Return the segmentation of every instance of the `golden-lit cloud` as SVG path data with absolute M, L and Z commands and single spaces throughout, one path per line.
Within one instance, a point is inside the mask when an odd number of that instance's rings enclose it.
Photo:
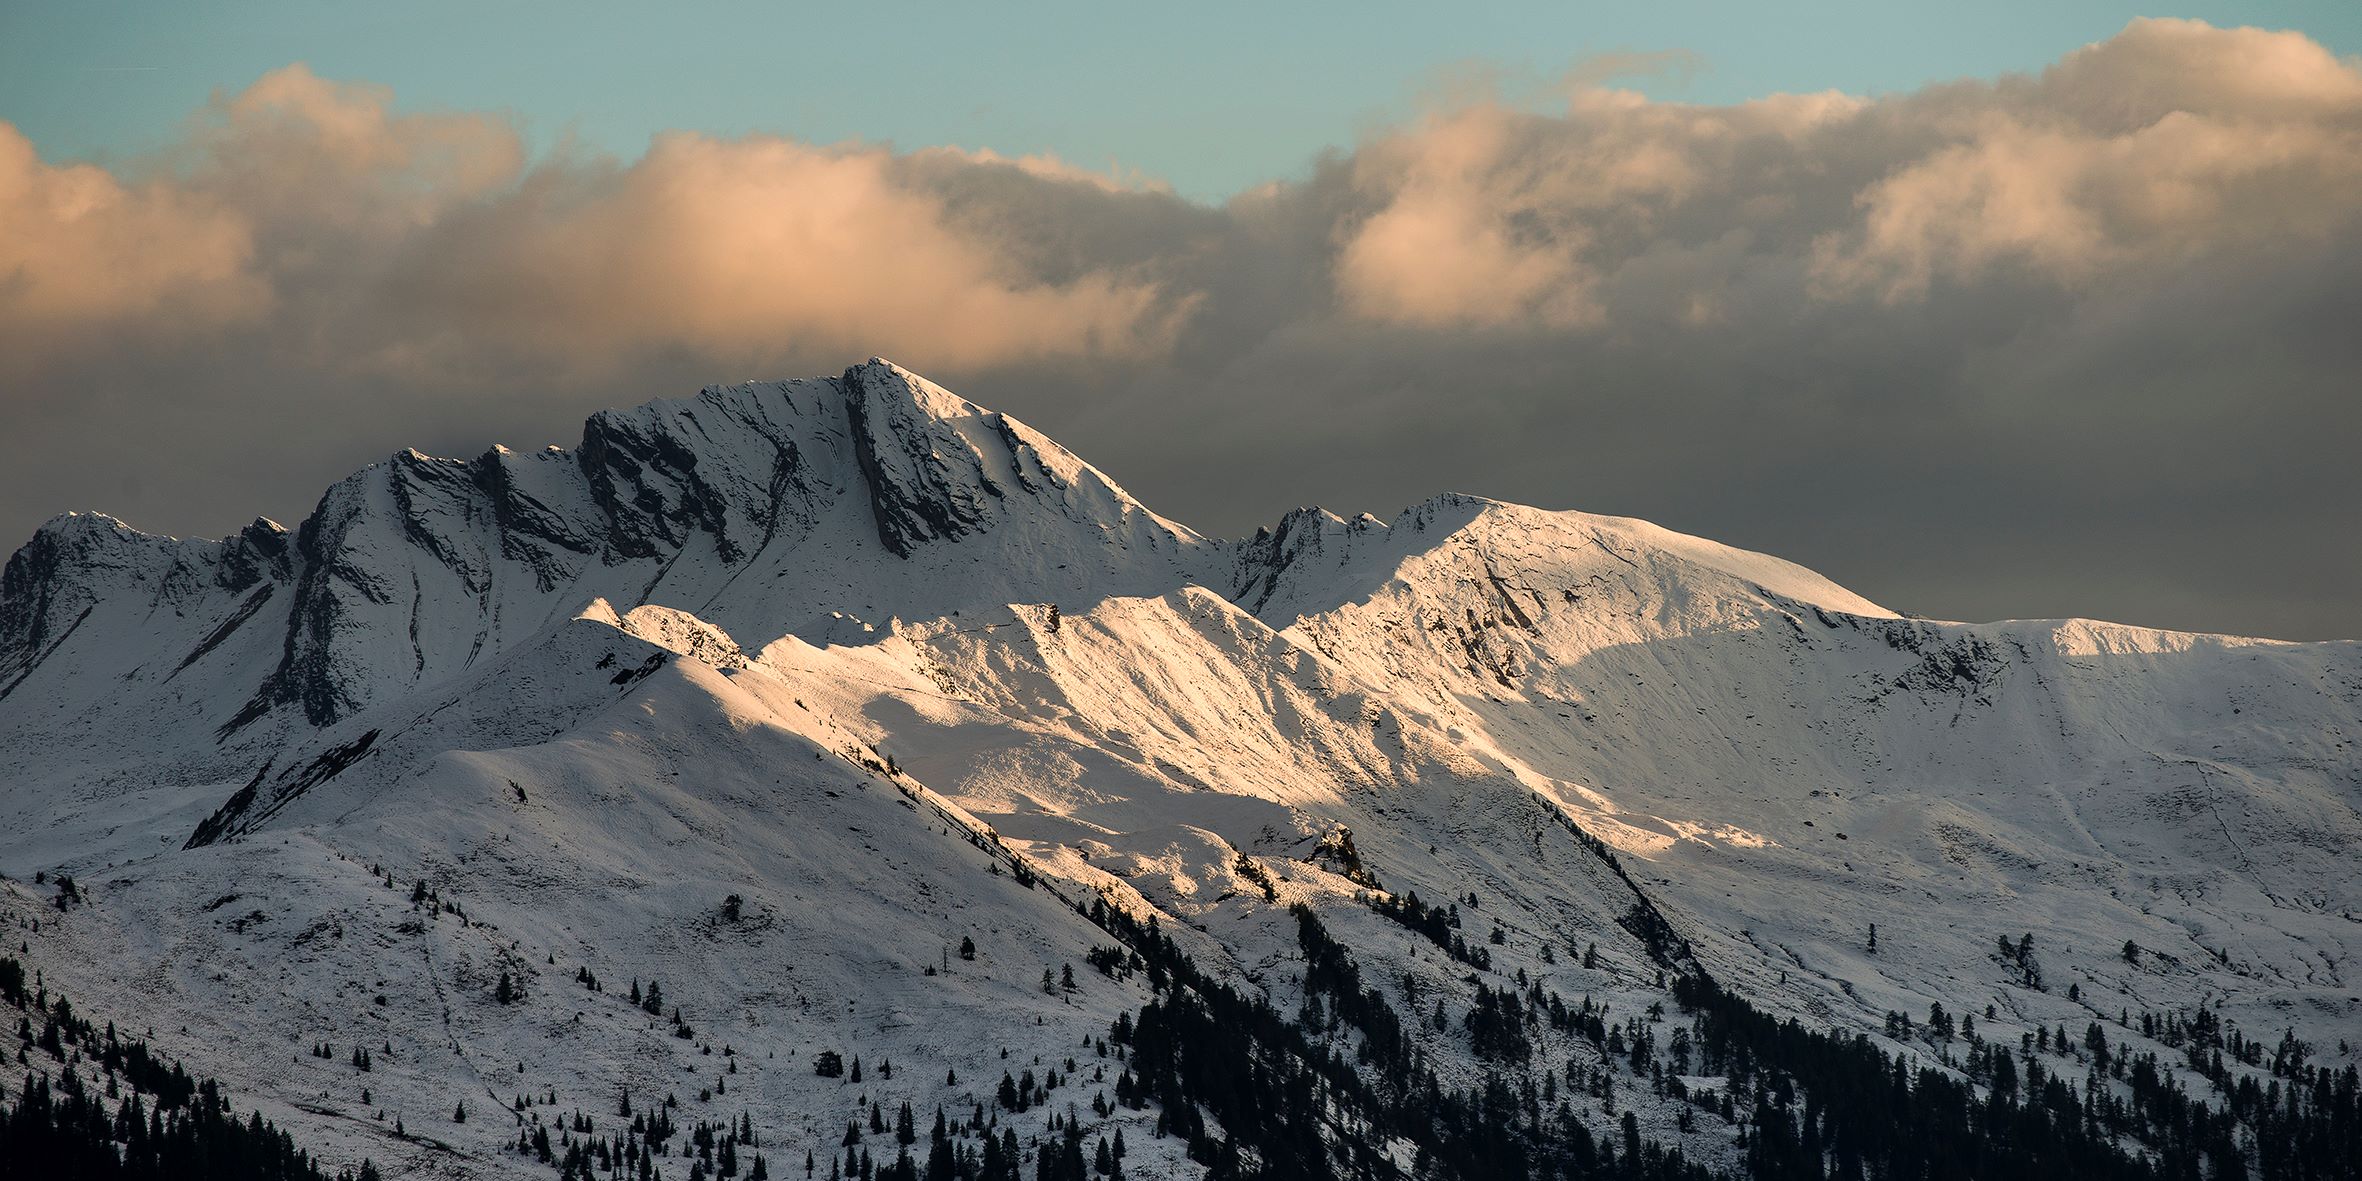
M 1550 177 L 1524 171 L 1520 125 L 1531 122 L 1488 107 L 1478 106 L 1368 146 L 1355 158 L 1354 188 L 1377 201 L 1377 210 L 1341 231 L 1337 285 L 1348 309 L 1365 317 L 1433 328 L 1492 327 L 1532 319 L 1556 325 L 1576 325 L 1597 315 L 1579 257 L 1587 235 L 1579 216 L 1585 202 Z
M 513 345 L 539 345 L 554 355 L 599 358 L 637 347 L 678 346 L 724 358 L 758 360 L 791 343 L 806 350 L 864 354 L 916 339 L 943 364 L 971 366 L 1066 354 L 1134 355 L 1161 349 L 1171 316 L 1154 284 L 1099 270 L 1056 283 L 1042 281 L 1000 245 L 951 225 L 938 195 L 901 182 L 892 155 L 879 148 L 825 148 L 771 138 L 726 141 L 672 134 L 658 140 L 638 162 L 616 171 L 546 170 L 500 198 L 455 211 L 422 240 L 395 277 L 402 289 L 429 292 Z
M 1618 271 L 1682 243 L 1735 230 L 1749 235 L 1758 260 L 1809 263 L 1807 294 L 1832 300 L 1867 291 L 1890 301 L 1917 297 L 1936 281 L 1966 282 L 2009 266 L 2064 284 L 2085 284 L 2258 242 L 2314 239 L 2352 224 L 2362 168 L 2362 72 L 2299 34 L 2145 20 L 2034 77 L 1956 84 L 1874 102 L 1834 95 L 1784 96 L 1719 108 L 1663 103 L 1589 85 L 1580 69 L 1565 109 L 1541 114 L 1489 99 L 1474 100 L 1364 144 L 1352 160 L 1351 183 L 1364 211 L 1339 227 L 1335 284 L 1345 307 L 1371 319 L 1439 329 L 1523 324 L 1550 331 L 1601 325 L 1626 311 L 1614 292 Z M 1724 276 L 1703 275 L 1688 304 L 1711 303 Z
M 32 144 L 13 127 L 0 123 L 0 335 L 21 366 L 33 351 L 46 351 L 59 332 L 161 319 L 198 329 L 258 314 L 267 306 L 268 290 L 249 270 L 253 245 L 246 222 L 233 212 L 167 184 L 127 184 L 100 167 L 86 164 L 49 165 L 38 158 Z
M 2064 284 L 2090 284 L 2148 267 L 2182 265 L 2205 253 L 2319 239 L 2354 222 L 2352 195 L 2362 183 L 2362 73 L 2298 34 L 2214 29 L 2195 21 L 2138 21 L 2117 38 L 2070 55 L 2038 78 L 1954 89 L 1924 104 L 1928 144 L 1854 197 L 1858 220 L 1827 232 L 1816 244 L 1815 271 L 1823 291 L 1872 288 L 1889 300 L 1915 297 L 1936 280 L 1967 281 L 1996 267 L 2017 266 Z
M 1142 201 L 1183 204 L 1152 179 L 1035 156 L 671 133 L 628 162 L 563 149 L 535 162 L 503 119 L 471 113 L 397 113 L 383 88 L 322 80 L 298 64 L 212 101 L 173 152 L 119 175 L 91 165 L 42 163 L 22 136 L 0 124 L 0 194 L 14 232 L 0 242 L 0 315 L 26 331 L 164 318 L 177 330 L 234 324 L 275 309 L 304 348 L 425 378 L 488 347 L 582 371 L 655 348 L 753 365 L 790 353 L 865 352 L 919 341 L 932 363 L 966 369 L 1063 357 L 1148 359 L 1169 354 L 1194 313 L 1238 281 L 1206 270 L 1203 235 L 1143 252 L 1044 224 L 1043 207 L 1077 222 L 1133 225 Z M 1629 67 L 1580 64 L 1561 80 L 1561 107 L 1540 112 L 1463 88 L 1448 106 L 1371 140 L 1313 179 L 1240 198 L 1229 236 L 1250 234 L 1248 208 L 1283 209 L 1293 257 L 1345 318 L 1434 331 L 1597 330 L 1634 315 L 1708 319 L 1727 310 L 1732 267 L 1802 268 L 1798 297 L 1903 299 L 2009 267 L 2069 285 L 2261 241 L 2329 234 L 2350 223 L 2362 167 L 2362 73 L 2298 34 L 2144 20 L 2034 76 L 1942 86 L 1884 100 L 1805 94 L 1718 107 L 1663 103 L 1600 84 Z
M 316 362 L 434 381 L 463 371 L 485 351 L 537 357 L 555 372 L 603 371 L 639 350 L 674 350 L 749 365 L 788 354 L 861 354 L 918 339 L 933 364 L 971 367 L 1066 355 L 1132 357 L 1162 350 L 1188 303 L 1117 267 L 1049 278 L 1007 245 L 954 222 L 943 194 L 921 174 L 961 169 L 1004 169 L 1050 185 L 1114 194 L 1137 186 L 1040 156 L 1014 159 L 931 148 L 915 164 L 882 147 L 666 134 L 629 164 L 568 151 L 531 163 L 514 128 L 491 115 L 395 113 L 383 88 L 324 81 L 300 65 L 276 71 L 199 113 L 185 141 L 130 182 L 93 165 L 45 165 L 17 131 L 0 124 L 0 211 L 11 231 L 0 242 L 0 328 L 31 333 L 67 326 L 135 330 L 138 316 L 183 328 L 276 316 L 284 348 L 307 350 Z
M 1613 311 L 1603 285 L 1622 263 L 1711 216 L 1715 232 L 1747 225 L 1767 208 L 1793 212 L 1797 171 L 1764 168 L 1768 161 L 1792 162 L 1809 149 L 1798 137 L 1862 106 L 1839 96 L 1780 97 L 1728 107 L 1694 107 L 1650 102 L 1636 93 L 1577 86 L 1559 114 L 1538 114 L 1487 101 L 1461 107 L 1364 145 L 1353 158 L 1351 185 L 1369 212 L 1340 226 L 1336 285 L 1344 306 L 1366 317 L 1413 326 L 1566 329 L 1597 325 Z

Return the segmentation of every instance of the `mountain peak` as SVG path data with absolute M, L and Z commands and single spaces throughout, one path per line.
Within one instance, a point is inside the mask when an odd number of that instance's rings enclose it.
M 173 700 L 183 722 L 228 741 L 294 704 L 308 725 L 329 725 L 402 688 L 452 677 L 592 597 L 610 600 L 621 617 L 648 603 L 674 607 L 762 641 L 803 630 L 839 635 L 836 619 L 925 618 L 1013 601 L 1163 592 L 1189 579 L 1214 546 L 1150 511 L 1095 468 L 1012 417 L 979 406 L 880 357 L 830 378 L 745 383 L 588 415 L 579 447 L 522 453 L 496 445 L 465 461 L 404 448 L 334 484 L 294 532 L 261 520 L 218 542 L 150 537 L 101 514 L 70 514 L 52 522 L 13 559 L 0 606 L 0 654 L 21 678 L 89 614 L 79 646 L 101 633 L 146 635 L 177 652 L 160 666 L 121 645 L 108 660 L 124 678 L 179 676 L 193 664 L 269 670 L 234 690 Z
M 1215 1148 L 1191 1095 L 1239 1099 L 1208 1114 L 1265 1176 L 1327 1176 L 1330 1162 L 1432 1158 L 1436 1175 L 1489 1176 L 1498 1143 L 1561 1162 L 1644 1126 L 1653 1142 L 1622 1157 L 1735 1175 L 1754 1157 L 1715 1112 L 1759 1083 L 1843 1113 L 1853 1076 L 1953 1069 L 1941 1033 L 1903 1033 L 1895 1013 L 1978 1005 L 1980 1035 L 2069 1080 L 2091 1061 L 2039 1032 L 2109 1018 L 2078 995 L 2125 999 L 2106 1039 L 2121 1063 L 2175 1055 L 2130 1017 L 2193 1012 L 2326 1045 L 2348 1033 L 2361 822 L 2352 804 L 2350 724 L 2362 707 L 2362 645 L 2254 645 L 2085 625 L 1959 625 L 1900 619 L 1801 567 L 1634 521 L 1445 493 L 1384 519 L 1300 507 L 1238 544 L 1210 542 L 1153 514 L 1086 463 L 1018 422 L 877 358 L 828 378 L 737 385 L 589 416 L 580 448 L 446 460 L 403 449 L 336 483 L 294 532 L 262 519 L 217 542 L 150 537 L 97 513 L 60 517 L 15 554 L 0 581 L 0 886 L 25 976 L 150 1035 L 319 1141 L 340 1168 L 376 1151 L 396 1175 L 547 1175 L 500 1119 L 461 1121 L 498 1065 L 527 1133 L 572 1105 L 685 1090 L 678 1115 L 718 1152 L 833 1150 L 846 1092 L 802 1063 L 869 1059 L 882 1103 L 977 1111 L 1012 1060 L 1041 1067 L 1132 1023 L 1125 1102 L 1058 1103 L 1032 1075 L 994 1117 L 1001 1143 L 1129 1139 L 1131 1175 L 1186 1178 Z M 1620 1119 L 1578 1093 L 1542 1126 L 1511 1113 L 1473 1149 L 1394 1099 L 1484 1079 L 1530 1094 L 1624 1073 L 1685 1083 L 1623 1088 Z M 2229 1097 L 2265 1072 L 2187 1076 L 2230 1142 L 2272 1133 Z M 332 1059 L 290 1070 L 284 1031 L 300 1026 L 317 1046 L 382 1046 L 384 1073 L 353 1079 Z M 1729 1044 L 1755 1085 L 1686 1033 L 1728 1027 L 1836 1032 Z M 663 978 L 673 1029 L 624 999 L 611 984 Z M 656 1117 L 611 1129 L 642 1164 L 667 1154 Z M 1704 1002 L 1708 1027 L 1625 1018 L 1621 1045 L 1606 1018 Z M 453 1111 L 424 1137 L 370 1114 Z M 1977 1080 L 1924 1087 L 1938 1121 Z M 2010 1128 L 2054 1114 L 1994 1094 Z M 1335 1072 L 1339 1049 L 1363 1051 L 1367 1089 Z M 46 1054 L 29 1065 L 61 1081 L 93 1073 Z
M 870 488 L 879 541 L 891 552 L 908 559 L 918 545 L 967 537 L 1012 515 L 1011 505 L 1022 500 L 1047 507 L 1073 525 L 1104 532 L 1124 543 L 1164 549 L 1198 541 L 1193 531 L 1155 515 L 1112 480 L 1069 451 L 1004 413 L 984 409 L 928 380 L 878 357 L 847 370 L 841 378 L 856 460 Z
M 335 484 L 295 531 L 261 519 L 219 542 L 151 538 L 98 513 L 61 516 L 12 560 L 0 602 L 0 654 L 20 680 L 57 649 L 98 645 L 94 635 L 137 636 L 172 653 L 160 664 L 126 642 L 102 659 L 131 685 L 220 671 L 243 680 L 208 694 L 176 693 L 156 709 L 211 737 L 268 740 L 283 706 L 311 727 L 330 724 L 406 688 L 452 677 L 596 598 L 622 618 L 649 604 L 685 612 L 757 647 L 786 635 L 857 644 L 891 620 L 926 620 L 1026 601 L 1081 608 L 1110 597 L 1163 595 L 1190 584 L 1212 587 L 1275 628 L 1365 601 L 1399 583 L 1482 612 L 1495 599 L 1535 609 L 1512 585 L 1548 586 L 1556 604 L 1575 586 L 1610 577 L 1636 610 L 1667 622 L 1763 607 L 1767 596 L 1863 616 L 1889 613 L 1798 566 L 1622 518 L 1538 510 L 1460 492 L 1437 495 L 1385 520 L 1301 507 L 1241 543 L 1214 542 L 1154 513 L 1096 468 L 1010 415 L 980 406 L 880 356 L 831 377 L 707 387 L 693 395 L 589 414 L 579 447 L 526 453 L 495 446 L 464 462 L 405 448 Z

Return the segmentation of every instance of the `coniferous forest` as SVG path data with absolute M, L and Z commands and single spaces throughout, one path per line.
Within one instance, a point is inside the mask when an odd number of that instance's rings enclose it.
M 23 1082 L 0 1091 L 0 1176 L 116 1181 L 376 1181 L 376 1167 L 365 1162 L 357 1172 L 324 1172 L 287 1135 L 254 1112 L 241 1121 L 214 1079 L 195 1080 L 176 1062 L 162 1061 L 143 1041 L 122 1035 L 110 1021 L 102 1028 L 76 1015 L 70 1001 L 29 983 L 20 961 L 0 957 L 0 999 L 18 1012 L 15 1060 Z
M 521 1126 L 513 1150 L 574 1178 L 768 1181 L 799 1155 L 807 1176 L 866 1181 L 1079 1181 L 1127 1177 L 1125 1139 L 1052 1114 L 1046 1132 L 1021 1139 L 997 1117 L 1051 1104 L 1052 1092 L 1084 1070 L 1113 1085 L 1091 1100 L 1094 1114 L 1155 1110 L 1155 1135 L 1175 1137 L 1219 1181 L 1407 1181 L 1437 1179 L 1701 1181 L 1728 1174 L 1647 1136 L 1628 1106 L 1606 1131 L 1583 1105 L 1614 1115 L 1619 1087 L 1679 1102 L 1682 1133 L 1721 1127 L 1737 1150 L 1740 1176 L 1781 1181 L 2062 1177 L 2133 1181 L 2347 1181 L 2362 1176 L 2362 1079 L 2308 1063 L 2310 1048 L 2290 1035 L 2268 1047 L 2208 1012 L 2123 1014 L 2116 1039 L 2097 1021 L 2078 1034 L 2046 1028 L 2007 1043 L 1978 1036 L 1975 1013 L 1888 1014 L 1886 1036 L 1924 1052 L 1901 1055 L 1862 1035 L 1768 1016 L 1700 969 L 1671 925 L 1643 901 L 1623 921 L 1648 947 L 1673 1010 L 1616 1019 L 1586 996 L 1572 1003 L 1537 982 L 1494 985 L 1473 974 L 1452 1007 L 1398 1009 L 1309 906 L 1291 906 L 1305 1007 L 1293 1017 L 1205 971 L 1160 927 L 1097 901 L 1074 909 L 1117 941 L 1085 958 L 1106 977 L 1144 976 L 1154 1000 L 1119 1017 L 1094 1044 L 1101 1065 L 1002 1077 L 993 1102 L 966 1113 L 870 1107 L 833 1146 L 767 1144 L 752 1113 L 676 1126 L 676 1097 L 640 1104 L 622 1094 L 605 1131 L 586 1113 Z M 0 1176 L 373 1181 L 374 1165 L 332 1174 L 257 1112 L 240 1120 L 222 1089 L 49 991 L 14 958 L 0 958 L 0 1000 L 16 1011 L 18 1083 L 0 1090 Z M 1461 910 L 1367 894 L 1363 904 L 1479 970 L 1485 959 L 1460 936 Z M 1419 1050 L 1418 1028 L 1461 1037 L 1488 1070 L 1475 1086 L 1448 1084 Z M 668 1011 L 659 984 L 631 982 L 632 1003 L 654 1015 Z M 829 1050 L 813 1066 L 822 1077 L 844 1077 L 846 1056 Z M 2004 962 L 2031 965 L 2031 942 L 2002 939 Z M 1043 974 L 1045 991 L 1077 988 L 1071 969 Z M 1582 1061 L 1549 1057 L 1578 1040 L 1594 1051 Z M 2175 1056 L 2119 1045 L 2131 1031 Z M 1702 1076 L 1723 1085 L 1692 1093 L 1682 1081 Z M 501 1004 L 521 998 L 503 974 Z
M 1701 1181 L 1726 1174 L 1645 1136 L 1630 1109 L 1604 1133 L 1576 1104 L 1614 1111 L 1616 1089 L 1640 1087 L 1680 1102 L 1682 1132 L 1721 1126 L 1739 1151 L 1740 1175 L 1777 1181 L 2063 1177 L 2134 1181 L 2347 1181 L 2362 1176 L 2362 1084 L 2355 1072 L 2308 1065 L 2309 1048 L 2291 1036 L 2268 1048 L 2206 1012 L 2139 1015 L 2141 1040 L 2177 1049 L 2175 1060 L 2115 1047 L 2099 1022 L 2073 1037 L 2062 1026 L 2007 1043 L 1980 1038 L 1974 1014 L 1888 1015 L 1886 1034 L 1927 1050 L 1926 1060 L 1895 1054 L 1866 1036 L 1771 1018 L 1700 970 L 1661 914 L 1626 916 L 1660 961 L 1673 1010 L 1612 1021 L 1604 1007 L 1543 989 L 1474 983 L 1458 1021 L 1394 1006 L 1309 906 L 1291 906 L 1306 1007 L 1293 1017 L 1207 973 L 1152 918 L 1144 924 L 1098 900 L 1077 910 L 1117 941 L 1086 958 L 1104 976 L 1144 975 L 1155 999 L 1119 1017 L 1097 1043 L 1097 1081 L 1115 1076 L 1093 1111 L 1156 1111 L 1156 1126 L 1220 1181 L 1403 1181 L 1438 1179 Z M 0 958 L 0 999 L 16 1011 L 19 1083 L 0 1091 L 0 1176 L 373 1181 L 374 1165 L 332 1174 L 257 1112 L 240 1120 L 223 1090 L 40 986 L 15 958 Z M 555 1168 L 558 1177 L 768 1181 L 799 1155 L 807 1176 L 867 1181 L 1078 1181 L 1127 1177 L 1125 1140 L 1052 1115 L 1047 1134 L 1021 1139 L 996 1117 L 1048 1104 L 1062 1080 L 1056 1069 L 1001 1079 L 994 1102 L 966 1114 L 872 1107 L 832 1146 L 767 1145 L 752 1113 L 676 1127 L 674 1097 L 640 1105 L 622 1094 L 605 1135 L 587 1114 L 521 1127 L 513 1150 Z M 1477 1086 L 1449 1086 L 1418 1050 L 1417 1025 L 1455 1032 L 1489 1068 Z M 1451 911 L 1371 896 L 1365 903 L 1475 966 Z M 1546 1061 L 1552 1040 L 1588 1042 L 1603 1067 Z M 813 1068 L 825 1078 L 844 1075 L 845 1057 L 831 1050 Z M 657 984 L 632 983 L 639 1005 L 663 1010 Z M 1688 1092 L 1683 1077 L 1727 1080 L 1718 1090 Z
M 1931 1066 L 1914 1066 L 1857 1035 L 1818 1031 L 1766 1016 L 1695 969 L 1672 978 L 1672 992 L 1694 1024 L 1698 1071 L 1731 1079 L 1719 1102 L 1701 1096 L 1701 1117 L 1725 1121 L 1743 1146 L 1747 1177 L 1777 1179 L 2048 1177 L 2328 1181 L 2362 1176 L 2362 1091 L 2355 1072 L 2305 1068 L 2295 1047 L 2282 1047 L 2269 1085 L 2243 1078 L 2224 1105 L 2208 1106 L 2150 1055 L 2112 1056 L 2096 1023 L 2078 1050 L 2090 1073 L 2079 1079 L 2042 1064 L 2047 1052 L 1968 1039 L 1965 1079 Z M 1449 1091 L 1406 1050 L 1402 1019 L 1375 990 L 1364 990 L 1352 960 L 1309 909 L 1296 909 L 1308 987 L 1361 1035 L 1354 1063 L 1315 1045 L 1271 1008 L 1208 979 L 1161 933 L 1095 907 L 1091 916 L 1137 948 L 1163 997 L 1115 1036 L 1133 1049 L 1127 1098 L 1160 1102 L 1176 1133 L 1192 1139 L 1192 1155 L 1226 1178 L 1389 1178 L 1401 1170 L 1352 1147 L 1397 1136 L 1419 1146 L 1412 1175 L 1463 1178 L 1678 1178 L 1712 1174 L 1640 1138 L 1627 1112 L 1621 1137 L 1595 1137 L 1567 1106 L 1552 1109 L 1538 1099 L 1529 1074 L 1511 1083 L 1528 1051 L 1521 1029 L 1544 1022 L 1577 1030 L 1604 1050 L 1627 1049 L 1637 1085 L 1670 1086 L 1643 1031 L 1620 1040 L 1586 1009 L 1569 1012 L 1559 997 L 1483 989 L 1465 1023 L 1478 1051 L 1506 1068 L 1478 1090 Z M 2189 1045 L 2192 1063 L 2207 1060 L 2203 1028 Z M 2130 1083 L 2129 1103 L 2101 1084 L 2109 1077 Z M 1217 1118 L 1225 1133 L 1213 1135 L 1198 1110 Z M 2222 1072 L 2218 1029 L 2212 1069 Z

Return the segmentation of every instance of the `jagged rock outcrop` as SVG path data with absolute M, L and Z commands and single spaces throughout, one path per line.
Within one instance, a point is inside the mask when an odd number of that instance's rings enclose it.
M 120 708 L 180 735 L 266 740 L 283 723 L 320 728 L 413 687 L 450 677 L 593 598 L 668 605 L 775 636 L 839 612 L 867 619 L 930 615 L 1032 595 L 1043 582 L 1077 593 L 1176 586 L 1214 553 L 1201 539 L 1149 512 L 1093 468 L 1004 415 L 984 410 L 879 358 L 834 378 L 709 388 L 692 397 L 591 415 L 578 448 L 523 454 L 497 447 L 468 462 L 402 451 L 337 483 L 293 532 L 263 520 L 220 542 L 152 538 L 102 516 L 63 516 L 12 557 L 0 597 L 0 688 L 26 678 L 72 635 L 84 617 L 134 611 L 174 658 L 159 664 L 124 647 L 122 620 L 102 620 L 113 635 L 71 662 L 110 666 L 126 683 Z M 249 666 L 267 658 L 267 672 L 201 700 L 157 700 L 154 687 L 209 661 Z M 167 622 L 140 604 L 168 592 L 175 615 Z M 941 571 L 975 565 L 995 572 L 952 579 Z

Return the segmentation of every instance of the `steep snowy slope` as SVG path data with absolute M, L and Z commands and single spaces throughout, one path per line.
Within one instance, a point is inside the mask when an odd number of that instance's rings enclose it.
M 1157 1135 L 1205 1112 L 1271 1165 L 1282 1147 L 1205 1091 L 1111 1101 L 1130 1064 L 1109 1028 L 1175 999 L 1149 919 L 1199 971 L 1297 1023 L 1238 1036 L 1317 1075 L 1325 1054 L 1379 1077 L 1533 1112 L 1514 1136 L 1543 1158 L 1578 1124 L 1624 1152 L 1658 1143 L 1712 1169 L 1762 1168 L 1747 1067 L 1704 1055 L 1705 1025 L 1668 1013 L 1687 978 L 1988 1086 L 1958 1044 L 1895 1025 L 1938 1004 L 2106 1097 L 2137 1085 L 2051 1033 L 2106 1022 L 2110 1044 L 2174 1057 L 2186 1044 L 2141 1015 L 2308 1042 L 2313 1064 L 2344 1070 L 2362 1038 L 2354 912 L 2362 891 L 2362 645 L 2284 645 L 2083 622 L 1954 625 L 1900 617 L 1801 567 L 1635 522 L 1445 495 L 1384 522 L 1304 510 L 1235 545 L 1165 522 L 1054 442 L 878 360 L 827 380 L 739 386 L 591 418 L 580 449 L 452 462 L 406 452 L 341 482 L 293 533 L 264 521 L 221 543 L 154 539 L 99 516 L 61 517 L 14 556 L 0 585 L 0 873 L 28 960 L 86 1010 L 121 1014 L 345 1165 L 367 1156 L 398 1176 L 547 1176 L 552 1165 L 512 1150 L 521 1129 L 567 1130 L 673 1094 L 677 1121 L 747 1119 L 775 1170 L 812 1150 L 823 1174 L 868 1101 L 1014 1132 L 1030 1176 L 1042 1144 L 1125 1133 L 1131 1176 L 1192 1176 L 1223 1153 Z M 1420 1132 L 1418 1093 L 1371 1101 L 1340 1081 L 1314 1091 L 1324 1141 L 1370 1175 L 1473 1168 L 1465 1143 Z M 1048 1101 L 1001 1102 L 1000 1078 L 1060 1075 Z M 814 1073 L 823 1050 L 863 1059 L 864 1082 Z M 2233 1043 L 2225 1080 L 2277 1078 Z M 665 990 L 656 1015 L 624 995 L 650 979 Z M 341 1055 L 383 1046 L 366 1075 Z
M 102 516 L 59 517 L 12 557 L 0 582 L 0 748 L 44 750 L 5 801 L 8 819 L 59 823 L 90 796 L 110 797 L 156 781 L 243 780 L 287 738 L 460 673 L 599 597 L 624 606 L 659 601 L 753 635 L 857 636 L 896 617 L 933 618 L 970 606 L 1165 590 L 1211 560 L 1215 547 L 1143 508 L 1095 469 L 1014 421 L 876 359 L 835 379 L 740 386 L 591 417 L 580 449 L 521 455 L 499 447 L 468 463 L 402 452 L 337 484 L 293 535 L 266 520 L 221 543 L 147 537 Z
M 1082 968 L 1094 929 L 913 784 L 860 764 L 867 751 L 809 713 L 791 730 L 722 669 L 629 634 L 680 632 L 658 613 L 620 622 L 602 603 L 441 690 L 338 723 L 292 770 L 237 798 L 197 848 L 83 875 L 85 899 L 63 914 L 16 885 L 8 902 L 50 981 L 86 1011 L 143 1015 L 157 1044 L 235 1082 L 244 1098 L 339 1158 L 432 1175 L 547 1175 L 549 1167 L 508 1153 L 522 1123 L 588 1115 L 611 1131 L 622 1095 L 649 1111 L 672 1095 L 675 1122 L 749 1120 L 779 1170 L 810 1149 L 826 1155 L 872 1102 L 967 1118 L 1007 1072 L 1072 1079 L 1028 1113 L 993 1116 L 1028 1141 L 1109 1089 L 1117 1071 L 1091 1046 L 1147 989 L 1083 970 L 1076 988 L 1041 988 L 1044 969 Z M 1176 1147 L 1151 1135 L 1152 1117 L 1120 1113 L 1092 1130 L 1128 1126 L 1137 1168 L 1169 1172 Z M 860 1064 L 842 1078 L 817 1076 L 813 1061 L 830 1050 Z M 661 1016 L 627 1000 L 652 984 L 662 986 Z M 372 1052 L 366 1074 L 347 1060 L 354 1046 Z M 7 853 L 14 864 L 34 841 L 20 834 Z M 324 1060 L 298 1047 L 335 1046 Z
M 1354 670 L 1387 699 L 1417 703 L 1631 857 L 1643 881 L 1714 950 L 1708 960 L 1818 1020 L 1874 1010 L 1993 1004 L 2051 1022 L 2216 1003 L 2258 1029 L 2294 1024 L 2332 1042 L 2362 1029 L 2362 983 L 2351 976 L 2355 900 L 2362 896 L 2361 649 L 2166 633 L 2084 621 L 1961 625 L 1901 619 L 1799 568 L 1630 522 L 1444 497 L 1387 524 L 1292 517 L 1245 570 L 1240 597 L 1289 636 Z M 1997 939 L 2033 932 L 2054 993 L 2095 994 L 2080 1004 L 2013 984 L 2018 966 L 1996 962 Z M 1886 933 L 1878 956 L 1865 954 L 1871 923 Z

